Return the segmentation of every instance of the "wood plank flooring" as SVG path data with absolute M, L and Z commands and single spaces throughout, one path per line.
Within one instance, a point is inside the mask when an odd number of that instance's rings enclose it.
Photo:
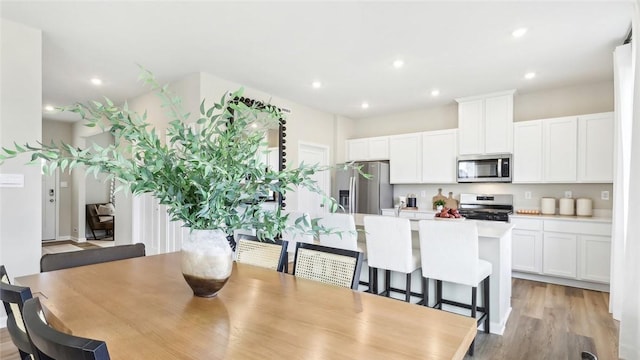
M 479 332 L 476 342 L 475 356 L 465 358 L 480 360 L 488 359 L 523 360 L 579 360 L 581 351 L 585 350 L 596 354 L 600 360 L 618 359 L 618 322 L 614 320 L 608 312 L 608 293 L 580 289 L 519 279 L 512 279 L 512 311 L 503 336 Z M 19 360 L 18 354 L 5 328 L 0 330 L 0 360 Z

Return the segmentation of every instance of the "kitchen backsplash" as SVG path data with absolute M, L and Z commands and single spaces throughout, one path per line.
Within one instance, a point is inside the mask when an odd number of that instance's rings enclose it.
M 415 194 L 417 199 L 417 205 L 419 209 L 432 209 L 431 199 L 438 193 L 438 189 L 442 188 L 442 194 L 447 197 L 449 192 L 453 192 L 453 197 L 458 200 L 461 193 L 513 194 L 514 209 L 540 209 L 540 198 L 545 197 L 563 198 L 566 191 L 571 191 L 572 198 L 589 198 L 593 200 L 593 208 L 601 210 L 612 210 L 613 184 L 532 184 L 478 183 L 476 184 L 454 184 L 432 185 L 427 184 L 411 185 L 394 185 L 394 204 L 398 204 L 398 197 L 410 194 Z M 602 191 L 608 191 L 609 200 L 601 200 Z M 531 192 L 531 199 L 525 199 L 525 192 Z

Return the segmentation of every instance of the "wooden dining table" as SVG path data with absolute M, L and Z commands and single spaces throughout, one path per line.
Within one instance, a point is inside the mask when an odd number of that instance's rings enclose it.
M 231 278 L 217 296 L 212 298 L 195 297 L 182 277 L 180 266 L 180 253 L 168 253 L 61 270 L 15 278 L 18 284 L 31 287 L 33 294 L 41 298 L 48 318 L 53 326 L 78 336 L 104 340 L 113 359 L 413 359 L 462 359 L 476 334 L 476 324 L 474 319 L 401 301 L 299 278 L 291 275 L 240 263 L 235 263 Z

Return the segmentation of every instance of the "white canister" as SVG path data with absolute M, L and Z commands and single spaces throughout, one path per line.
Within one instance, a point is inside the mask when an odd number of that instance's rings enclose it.
M 588 198 L 580 198 L 576 200 L 576 215 L 579 216 L 591 216 L 593 215 L 592 210 L 592 200 Z
M 541 197 L 541 212 L 542 214 L 551 215 L 555 214 L 556 204 L 556 199 L 554 198 L 543 197 L 542 199 Z
M 561 198 L 559 201 L 559 214 L 562 215 L 566 215 L 573 216 L 575 213 L 575 202 L 573 198 Z

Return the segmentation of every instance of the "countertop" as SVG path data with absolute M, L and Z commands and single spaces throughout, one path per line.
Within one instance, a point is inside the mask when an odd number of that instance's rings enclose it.
M 593 209 L 594 216 L 589 217 L 581 216 L 552 215 L 545 215 L 517 214 L 515 213 L 510 215 L 510 219 L 526 219 L 549 220 L 577 221 L 586 222 L 612 223 L 611 210 L 605 210 Z M 402 213 L 431 214 L 436 214 L 435 210 L 428 209 L 420 210 L 402 210 Z M 395 211 L 395 209 L 380 209 L 383 211 Z
M 454 220 L 442 219 L 436 220 L 434 217 L 431 221 L 443 221 L 460 222 L 473 221 L 477 223 L 479 237 L 494 238 L 501 238 L 509 233 L 514 226 L 513 224 L 502 222 L 481 221 L 471 220 Z M 364 226 L 364 216 L 375 216 L 377 215 L 363 214 L 354 214 L 355 222 L 358 226 Z M 412 231 L 418 231 L 418 221 L 425 219 L 409 219 Z

